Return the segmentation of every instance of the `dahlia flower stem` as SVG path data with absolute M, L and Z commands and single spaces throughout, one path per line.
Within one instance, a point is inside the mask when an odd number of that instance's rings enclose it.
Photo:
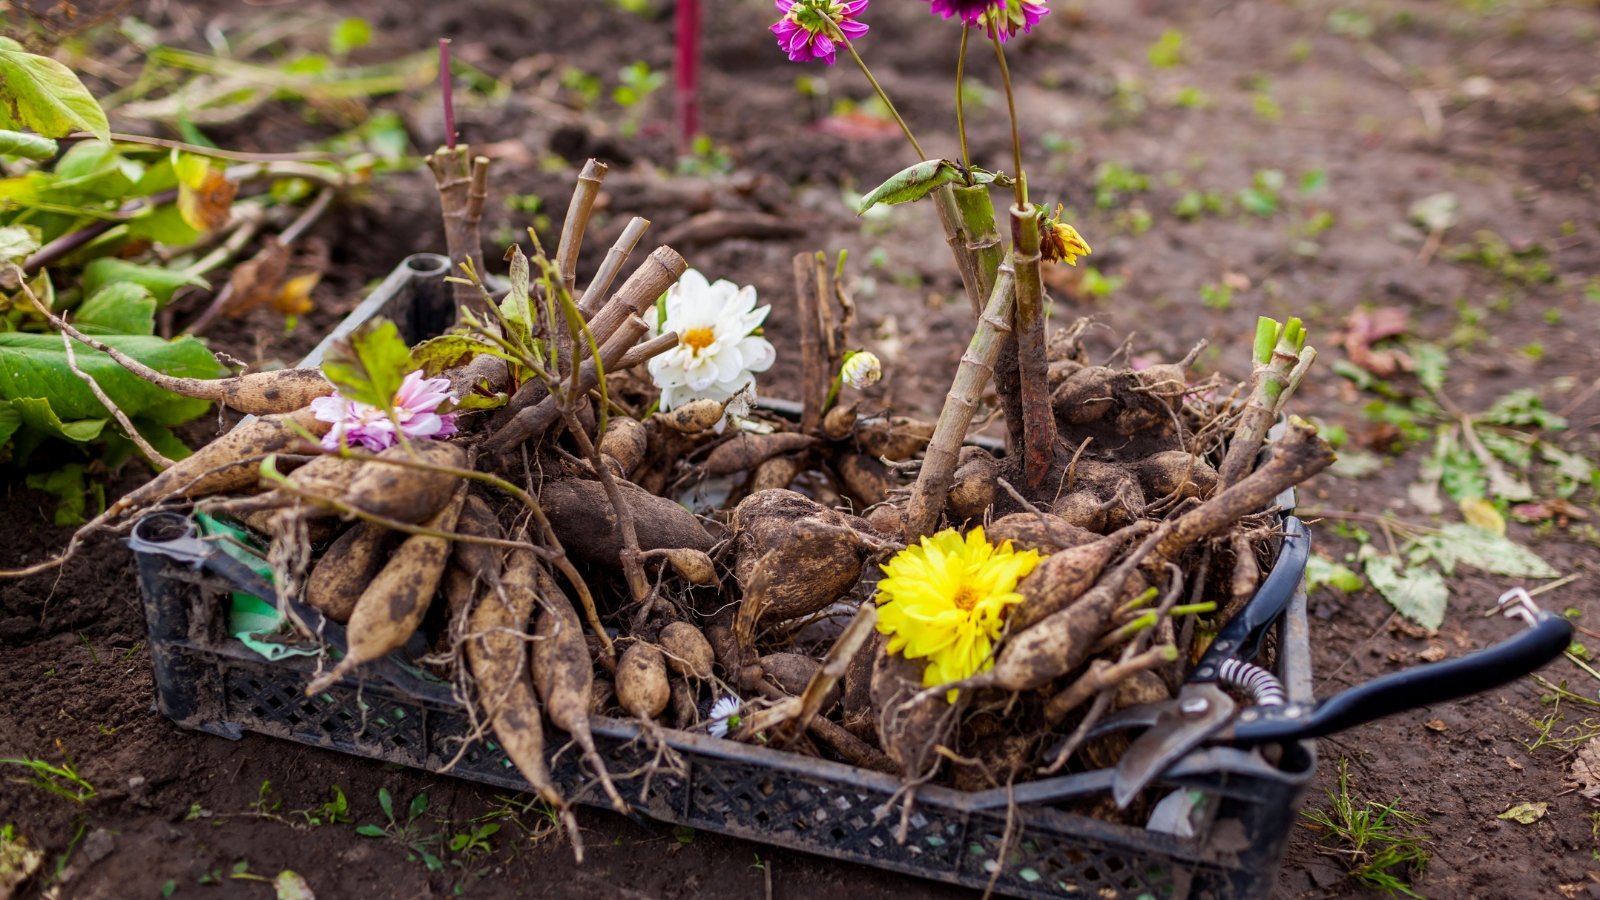
M 1006 97 L 1010 123 L 1015 174 L 1013 183 L 1016 207 L 1026 210 L 1029 206 L 1025 175 L 1023 169 L 1020 133 L 1012 80 L 1009 71 L 998 30 L 994 29 L 991 35 Z
M 878 96 L 882 100 L 916 153 L 919 160 L 925 160 L 929 158 L 923 150 L 905 121 L 869 68 L 854 48 L 852 43 L 840 33 L 839 38 Z
M 1029 205 L 1010 209 L 1016 285 L 1016 330 L 1019 390 L 1024 436 L 1024 480 L 1028 490 L 1038 492 L 1044 485 L 1054 464 L 1057 432 L 1047 370 L 1038 209 Z
M 964 168 L 970 170 L 971 162 L 965 125 L 963 91 L 965 63 L 969 39 L 969 29 L 962 27 L 956 72 L 955 111 L 960 145 L 961 160 Z
M 1008 265 L 1001 264 L 988 303 L 959 366 L 928 447 L 905 514 L 905 537 L 908 544 L 937 530 L 946 504 L 960 448 L 974 417 L 983 388 L 992 375 L 1004 333 L 1010 332 L 1015 295 L 1013 273 Z

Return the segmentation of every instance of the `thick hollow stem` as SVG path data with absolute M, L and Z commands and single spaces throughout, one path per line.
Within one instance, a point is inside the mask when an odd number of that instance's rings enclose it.
M 611 247 L 579 300 L 579 307 L 585 318 L 592 318 L 600 308 L 602 300 L 607 294 L 624 264 L 651 223 L 644 218 L 635 216 L 627 224 Z
M 488 157 L 470 158 L 468 146 L 441 149 L 425 158 L 433 175 L 440 200 L 448 254 L 455 264 L 470 259 L 474 272 L 485 273 L 479 231 L 482 210 L 487 196 Z M 469 284 L 453 284 L 453 294 L 458 310 L 477 298 L 477 288 Z
M 975 414 L 982 389 L 992 375 L 1003 335 L 1011 330 L 1010 321 L 1015 298 L 1013 273 L 1003 264 L 998 274 L 986 308 L 962 357 L 930 442 L 907 508 L 905 530 L 907 544 L 936 529 L 942 516 L 958 459 L 959 449 Z
M 1056 437 L 1056 426 L 1048 381 L 1043 314 L 1043 292 L 1040 272 L 1039 227 L 1036 207 L 1011 208 L 1012 231 L 1015 249 L 1016 304 L 1018 376 L 1024 433 L 1024 481 L 1030 492 L 1040 491 L 1053 466 Z
M 561 279 L 569 295 L 575 295 L 576 270 L 583 237 L 589 222 L 594 202 L 600 191 L 602 182 L 609 168 L 606 164 L 591 159 L 586 162 L 579 175 L 560 234 L 555 261 Z
M 1291 319 L 1287 326 L 1279 327 L 1275 321 L 1264 317 L 1259 319 L 1250 391 L 1239 421 L 1229 442 L 1227 454 L 1218 470 L 1220 488 L 1225 488 L 1237 482 L 1250 472 L 1267 433 L 1277 416 L 1283 392 L 1299 362 L 1301 353 L 1300 338 L 1304 334 L 1297 320 Z

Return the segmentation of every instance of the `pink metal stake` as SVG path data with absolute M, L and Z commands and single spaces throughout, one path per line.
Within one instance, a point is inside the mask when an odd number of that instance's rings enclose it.
M 698 79 L 700 56 L 699 40 L 700 34 L 700 0 L 677 0 L 675 26 L 676 56 L 675 69 L 675 114 L 679 153 L 687 155 L 692 151 L 694 139 L 699 133 Z
M 456 136 L 453 102 L 453 88 L 450 67 L 449 38 L 439 38 L 439 61 L 443 114 L 443 122 L 445 133 L 445 142 L 447 149 L 454 150 L 456 146 Z

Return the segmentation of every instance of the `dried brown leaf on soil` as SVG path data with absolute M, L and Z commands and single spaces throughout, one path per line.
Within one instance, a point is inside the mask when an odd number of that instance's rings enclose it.
M 1594 738 L 1579 748 L 1569 768 L 1568 779 L 1576 784 L 1581 795 L 1594 802 L 1600 803 L 1600 738 Z

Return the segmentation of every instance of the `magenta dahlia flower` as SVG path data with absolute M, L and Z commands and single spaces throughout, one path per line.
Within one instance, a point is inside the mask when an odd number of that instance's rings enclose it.
M 397 443 L 396 420 L 402 433 L 409 438 L 443 439 L 456 433 L 455 413 L 439 414 L 438 410 L 443 404 L 457 399 L 447 378 L 424 379 L 420 370 L 409 373 L 395 393 L 393 421 L 381 408 L 346 399 L 337 393 L 313 400 L 311 406 L 316 418 L 333 426 L 322 440 L 322 446 L 329 451 L 338 451 L 342 446 L 359 445 L 372 452 L 380 452 Z
M 869 0 L 775 0 L 775 6 L 783 16 L 769 28 L 791 61 L 802 62 L 818 58 L 831 66 L 835 61 L 837 46 L 842 41 L 854 41 L 867 33 L 868 25 L 855 20 L 867 8 Z
M 931 12 L 945 19 L 959 18 L 965 25 L 976 26 L 987 12 L 995 8 L 1003 8 L 1006 4 L 1006 0 L 928 0 Z
M 1043 2 L 1028 2 L 1028 0 L 1003 0 L 1000 4 L 987 12 L 982 18 L 985 31 L 991 38 L 997 37 L 1001 42 L 1005 42 L 1020 32 L 1027 34 L 1049 11 Z

